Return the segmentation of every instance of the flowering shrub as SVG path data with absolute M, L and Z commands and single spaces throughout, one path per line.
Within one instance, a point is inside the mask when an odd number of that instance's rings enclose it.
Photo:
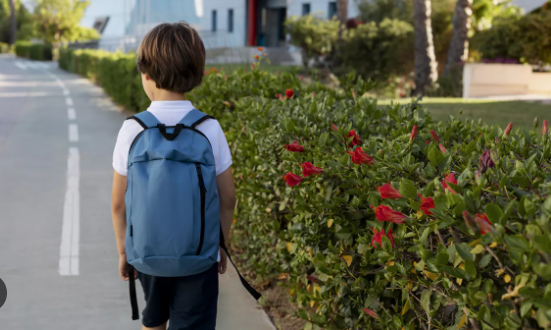
M 547 122 L 540 133 L 488 126 L 451 118 L 447 122 L 434 123 L 418 103 L 401 106 L 379 107 L 375 100 L 357 97 L 349 89 L 339 92 L 316 85 L 304 85 L 292 74 L 272 75 L 255 69 L 248 72 L 208 73 L 202 86 L 190 95 L 197 107 L 215 116 L 224 128 L 233 155 L 238 201 L 231 241 L 236 254 L 259 286 L 283 279 L 299 316 L 307 320 L 306 329 L 522 329 L 550 328 L 551 319 L 551 198 L 550 149 Z M 275 97 L 288 89 L 294 90 L 293 98 Z

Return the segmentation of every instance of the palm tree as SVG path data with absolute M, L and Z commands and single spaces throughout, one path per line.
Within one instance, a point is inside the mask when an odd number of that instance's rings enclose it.
M 473 0 L 457 0 L 455 11 L 452 22 L 453 26 L 453 32 L 451 42 L 449 47 L 446 65 L 444 71 L 444 75 L 448 74 L 455 64 L 465 61 L 468 57 L 469 43 L 468 35 L 471 25 L 472 8 Z
M 338 19 L 340 23 L 339 32 L 339 39 L 342 35 L 342 32 L 344 27 L 346 24 L 348 16 L 348 0 L 337 0 L 337 19 Z
M 433 40 L 431 20 L 431 0 L 414 0 L 414 17 L 415 39 L 415 94 L 421 96 L 425 95 L 426 88 L 435 82 L 436 82 L 438 76 L 437 69 L 437 64 L 434 47 Z

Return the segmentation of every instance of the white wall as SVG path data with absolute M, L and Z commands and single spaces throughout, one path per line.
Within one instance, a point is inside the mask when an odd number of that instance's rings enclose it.
M 200 33 L 206 48 L 235 47 L 241 47 L 245 46 L 246 36 L 246 24 L 247 20 L 246 9 L 246 0 L 203 0 L 204 7 L 203 16 L 200 25 Z M 228 32 L 228 9 L 233 9 L 234 14 L 233 23 L 233 32 Z M 212 33 L 212 11 L 217 10 L 217 31 Z
M 287 0 L 287 16 L 302 16 L 302 3 L 310 3 L 311 14 L 318 16 L 322 18 L 328 18 L 328 14 L 329 4 L 330 0 Z M 357 17 L 359 13 L 358 7 L 359 3 L 359 0 L 348 0 L 348 17 Z

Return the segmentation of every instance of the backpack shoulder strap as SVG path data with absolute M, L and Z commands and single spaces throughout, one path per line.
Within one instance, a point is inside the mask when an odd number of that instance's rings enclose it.
M 208 119 L 213 119 L 215 118 L 202 112 L 196 109 L 192 109 L 179 123 L 183 124 L 188 127 L 194 128 Z
M 151 112 L 147 111 L 143 111 L 143 112 L 137 114 L 133 116 L 127 118 L 127 120 L 134 120 L 140 124 L 143 128 L 144 130 L 148 128 L 156 127 L 160 122 L 157 119 Z

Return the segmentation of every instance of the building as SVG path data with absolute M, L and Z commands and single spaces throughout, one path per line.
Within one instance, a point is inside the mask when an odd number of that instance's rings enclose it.
M 207 49 L 234 47 L 261 46 L 274 47 L 281 47 L 286 45 L 286 36 L 284 32 L 284 20 L 290 16 L 300 16 L 310 14 L 331 19 L 336 13 L 336 0 L 91 0 L 83 24 L 90 27 L 97 16 L 110 16 L 110 21 L 100 45 L 104 48 L 111 50 L 118 49 L 128 50 L 136 47 L 143 35 L 154 26 L 163 22 L 187 21 L 199 31 Z M 358 15 L 358 5 L 360 0 L 348 0 L 348 17 L 354 17 Z

